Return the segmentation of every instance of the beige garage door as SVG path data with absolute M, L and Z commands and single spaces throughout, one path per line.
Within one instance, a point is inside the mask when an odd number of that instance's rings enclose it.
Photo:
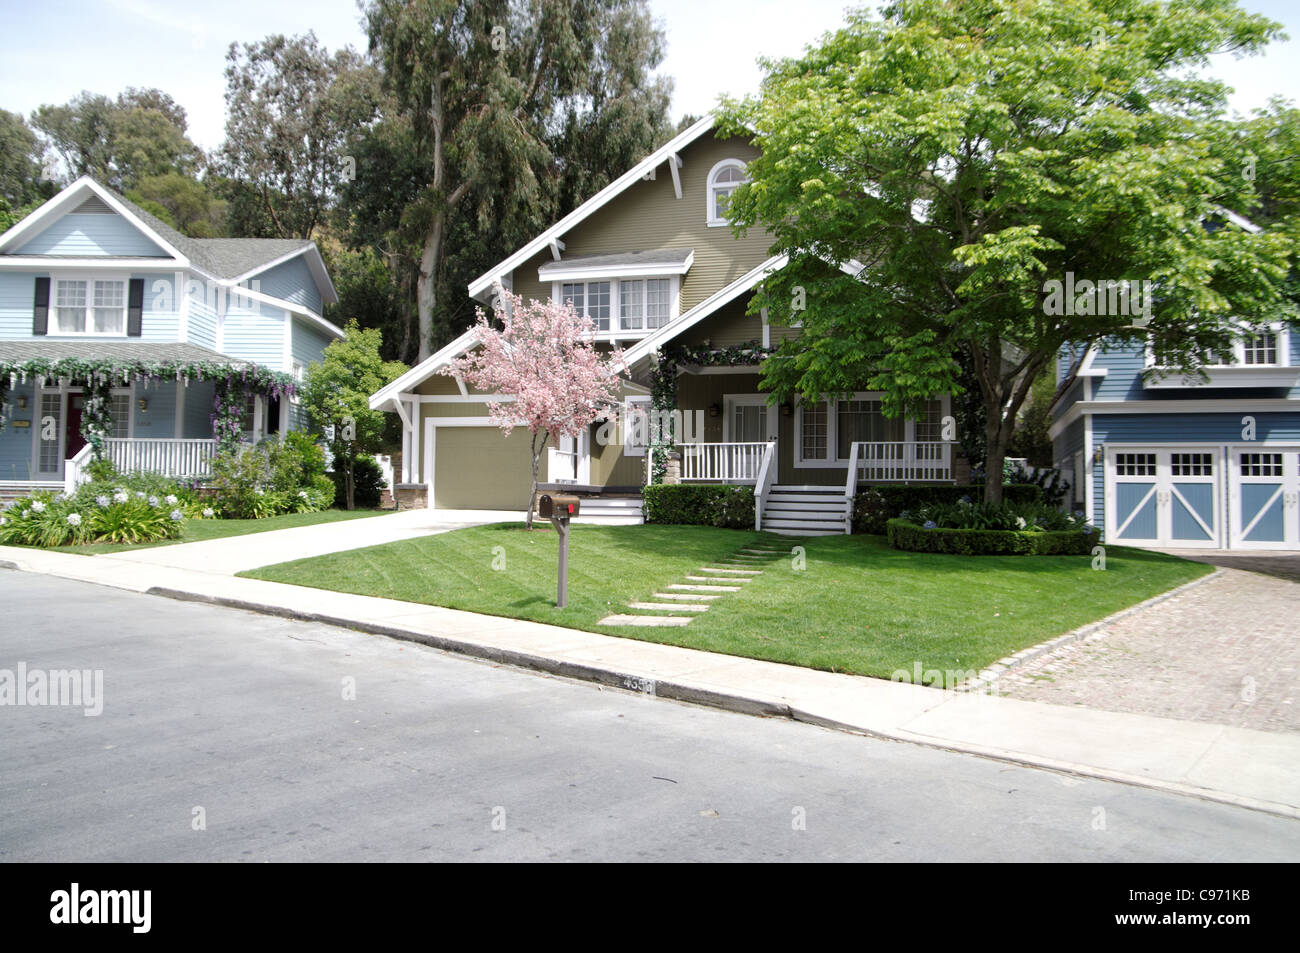
M 516 428 L 507 439 L 496 426 L 468 427 L 435 427 L 434 504 L 436 508 L 517 509 L 522 511 L 527 507 L 531 482 L 530 435 L 526 429 Z M 544 452 L 538 478 L 545 480 L 546 456 Z

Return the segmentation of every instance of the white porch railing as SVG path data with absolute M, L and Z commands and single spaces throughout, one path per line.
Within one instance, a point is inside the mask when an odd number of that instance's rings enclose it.
M 849 481 L 888 482 L 949 482 L 953 480 L 951 444 L 944 442 L 854 442 L 852 450 Z
M 778 468 L 776 458 L 776 441 L 766 443 L 766 448 L 763 454 L 755 485 L 755 530 L 759 532 L 762 528 L 762 516 L 765 500 L 775 480 Z
M 765 454 L 772 444 L 768 442 L 733 443 L 685 443 L 677 445 L 682 457 L 682 481 L 709 481 L 735 483 L 756 483 Z
M 211 475 L 211 461 L 216 454 L 217 440 L 210 439 L 111 438 L 107 442 L 107 456 L 119 472 L 151 472 L 170 477 L 206 477 Z
M 212 475 L 212 459 L 216 455 L 217 441 L 213 439 L 111 438 L 106 441 L 107 457 L 119 473 L 148 472 L 174 478 L 206 478 Z M 67 492 L 72 492 L 86 480 L 85 470 L 91 459 L 91 447 L 88 443 L 76 455 L 65 462 L 64 481 Z

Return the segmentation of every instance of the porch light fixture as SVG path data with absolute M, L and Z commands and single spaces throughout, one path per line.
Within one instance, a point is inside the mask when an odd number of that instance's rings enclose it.
M 141 412 L 147 411 L 148 406 L 148 402 L 147 398 L 142 398 L 138 401 L 138 405 Z
M 792 404 L 789 401 L 781 404 L 781 413 L 783 417 L 788 417 L 792 416 L 793 408 Z
M 1104 448 L 1102 445 L 1098 445 L 1094 450 L 1092 459 L 1095 464 L 1099 464 L 1103 462 L 1104 456 Z
M 710 404 L 708 409 L 710 418 L 718 418 L 721 414 L 721 408 L 719 404 L 715 402 Z
M 27 399 L 25 395 L 19 395 L 17 399 L 19 410 L 25 410 L 27 406 Z

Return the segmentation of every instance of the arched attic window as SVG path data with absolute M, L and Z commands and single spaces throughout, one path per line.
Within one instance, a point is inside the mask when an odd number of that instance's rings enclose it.
M 711 226 L 719 226 L 728 224 L 726 216 L 731 196 L 737 187 L 747 180 L 745 172 L 745 163 L 738 159 L 725 159 L 716 164 L 711 170 L 708 177 L 707 200 L 707 224 Z

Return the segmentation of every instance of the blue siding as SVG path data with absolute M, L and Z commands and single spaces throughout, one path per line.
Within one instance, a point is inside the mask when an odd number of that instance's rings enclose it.
M 275 370 L 290 370 L 285 366 L 284 351 L 284 323 L 287 315 L 279 309 L 266 305 L 259 305 L 260 314 L 252 312 L 249 306 L 242 304 L 229 306 L 224 318 L 223 353 L 235 357 L 254 361 Z
M 325 349 L 334 337 L 309 325 L 304 320 L 294 320 L 293 325 L 291 343 L 292 361 L 307 365 L 318 362 L 322 359 Z
M 141 341 L 171 342 L 180 341 L 180 299 L 184 282 L 183 273 L 174 272 L 164 273 L 133 273 L 130 278 L 144 280 L 144 292 Z
M 1160 400 L 1196 398 L 1210 401 L 1232 399 L 1270 398 L 1289 397 L 1300 399 L 1300 387 L 1290 389 L 1280 388 L 1212 388 L 1197 385 L 1173 388 L 1167 387 L 1148 389 L 1143 386 L 1142 374 L 1145 369 L 1145 350 L 1141 344 L 1133 343 L 1125 345 L 1111 345 L 1101 349 L 1094 360 L 1093 367 L 1107 369 L 1107 376 L 1099 380 L 1094 390 L 1094 400 Z M 1290 366 L 1300 367 L 1300 330 L 1293 327 L 1290 334 L 1289 360 Z
M 82 256 L 112 256 L 169 257 L 167 253 L 121 216 L 114 214 L 68 214 L 63 216 L 17 250 L 16 254 L 44 254 Z
M 214 385 L 208 381 L 191 381 L 185 391 L 181 438 L 190 439 L 211 439 L 213 435 L 211 417 L 213 411 Z
M 217 313 L 211 302 L 196 288 L 191 288 L 188 295 L 187 340 L 195 345 L 213 350 L 217 350 Z
M 30 470 L 33 435 L 33 429 L 39 426 L 36 402 L 34 395 L 35 387 L 34 382 L 29 380 L 26 384 L 19 382 L 14 388 L 6 390 L 6 401 L 10 407 L 5 419 L 5 427 L 0 433 L 0 480 L 25 480 L 37 478 Z M 13 426 L 13 421 L 29 421 L 31 428 L 17 428 Z M 27 409 L 19 409 L 17 399 L 21 396 L 26 397 Z
M 319 314 L 322 308 L 322 297 L 303 254 L 292 259 L 267 271 L 254 276 L 249 283 L 258 282 L 257 286 L 264 294 L 283 299 L 308 308 Z
M 36 273 L 0 272 L 0 340 L 28 339 L 32 337 L 32 324 Z
M 132 396 L 133 434 L 136 439 L 175 438 L 176 382 L 168 380 L 144 382 L 138 382 L 134 387 Z M 147 402 L 147 410 L 141 411 L 138 404 L 142 398 Z

